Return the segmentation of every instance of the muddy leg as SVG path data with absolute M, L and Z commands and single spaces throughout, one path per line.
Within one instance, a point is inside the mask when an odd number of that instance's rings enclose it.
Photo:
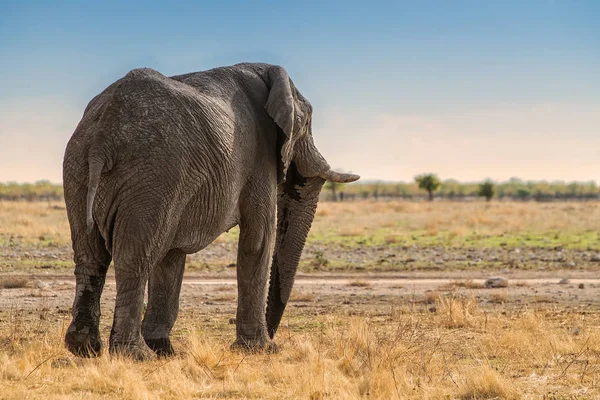
M 104 241 L 96 228 L 91 233 L 83 232 L 77 234 L 73 243 L 75 263 L 76 293 L 72 309 L 72 321 L 67 330 L 65 341 L 67 348 L 76 355 L 85 357 L 96 356 L 101 352 L 102 346 L 99 329 L 100 313 L 100 299 L 103 289 L 107 270 L 111 260 L 110 255 L 106 249 Z

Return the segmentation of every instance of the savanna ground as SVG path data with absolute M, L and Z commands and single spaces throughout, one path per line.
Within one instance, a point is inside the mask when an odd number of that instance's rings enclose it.
M 228 350 L 235 333 L 235 262 L 237 230 L 229 231 L 201 253 L 189 256 L 180 305 L 180 315 L 173 332 L 177 357 L 142 363 L 103 355 L 96 359 L 78 359 L 63 349 L 62 338 L 69 321 L 74 285 L 68 227 L 63 203 L 0 202 L 0 398 L 353 398 L 569 398 L 600 398 L 600 203 L 367 202 L 321 203 L 302 259 L 298 281 L 276 340 L 282 350 L 277 354 L 243 354 Z M 115 295 L 114 275 L 111 269 L 102 301 L 102 331 L 105 345 L 109 334 Z M 498 275 L 508 278 L 508 288 L 485 288 L 485 278 Z

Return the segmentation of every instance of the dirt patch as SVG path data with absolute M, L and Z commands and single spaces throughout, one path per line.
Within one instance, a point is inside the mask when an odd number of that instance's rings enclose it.
M 513 274 L 509 279 L 509 287 L 488 289 L 483 285 L 485 278 L 474 278 L 468 275 L 442 278 L 423 274 L 414 276 L 374 275 L 359 274 L 349 275 L 302 275 L 297 279 L 288 310 L 302 309 L 309 313 L 325 313 L 331 311 L 346 311 L 352 314 L 357 314 L 403 306 L 424 307 L 434 302 L 438 295 L 448 295 L 464 297 L 472 296 L 482 308 L 492 308 L 500 305 L 521 308 L 536 306 L 578 308 L 595 312 L 600 311 L 600 280 L 592 272 L 570 279 L 567 284 L 561 283 L 561 277 L 529 278 Z M 69 314 L 75 287 L 75 278 L 70 276 L 29 276 L 27 281 L 36 283 L 31 287 L 0 290 L 0 316 L 16 309 L 35 312 L 45 309 L 51 314 L 62 315 Z M 229 318 L 235 316 L 237 296 L 236 280 L 232 276 L 213 277 L 198 275 L 187 275 L 183 282 L 180 300 L 180 308 L 183 313 L 187 311 L 208 315 L 227 314 Z M 116 295 L 114 277 L 108 277 L 101 302 L 104 315 L 111 315 Z

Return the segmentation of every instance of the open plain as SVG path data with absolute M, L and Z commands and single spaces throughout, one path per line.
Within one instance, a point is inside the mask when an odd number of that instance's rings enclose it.
M 70 320 L 70 308 L 75 286 L 68 225 L 62 202 L 0 202 L 0 398 L 312 398 L 432 398 L 488 399 L 493 398 L 600 398 L 600 204 L 593 202 L 538 203 L 494 202 L 381 202 L 321 203 L 304 252 L 292 298 L 276 340 L 282 350 L 277 354 L 244 354 L 228 349 L 235 336 L 235 271 L 237 228 L 223 235 L 202 252 L 188 256 L 180 304 L 180 314 L 172 335 L 178 356 L 140 364 L 105 354 L 95 359 L 77 359 L 63 347 L 62 338 Z M 102 300 L 102 332 L 105 345 L 109 335 L 115 294 L 114 275 L 111 268 Z M 499 276 L 507 279 L 505 287 L 486 287 L 486 279 Z

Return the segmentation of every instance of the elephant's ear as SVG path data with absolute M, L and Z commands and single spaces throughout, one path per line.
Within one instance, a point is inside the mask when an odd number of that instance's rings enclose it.
M 281 130 L 285 137 L 278 137 L 278 146 L 280 153 L 281 160 L 281 165 L 279 173 L 281 178 L 285 177 L 288 168 L 293 156 L 293 143 L 297 139 L 293 137 L 294 133 L 294 124 L 298 110 L 296 110 L 295 101 L 290 80 L 288 75 L 284 68 L 277 66 L 271 66 L 268 71 L 268 75 L 270 86 L 268 99 L 265 106 L 265 109 Z

